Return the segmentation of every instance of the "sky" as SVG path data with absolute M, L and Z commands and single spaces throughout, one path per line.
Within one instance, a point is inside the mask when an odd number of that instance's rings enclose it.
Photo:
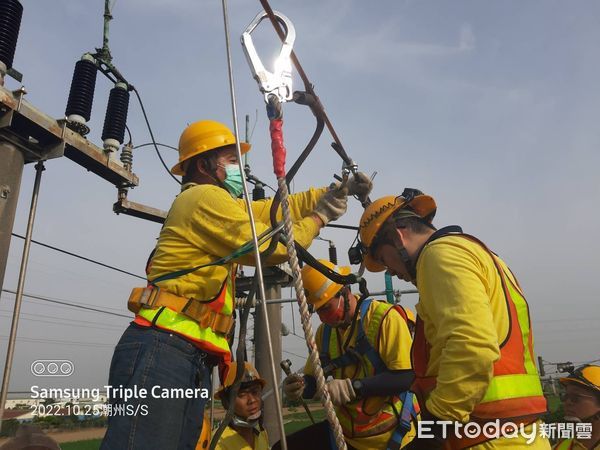
M 600 61 L 598 57 L 600 6 L 597 2 L 439 1 L 273 0 L 271 6 L 289 17 L 298 33 L 294 48 L 348 153 L 366 173 L 377 172 L 372 198 L 400 194 L 405 187 L 416 187 L 435 197 L 438 207 L 435 225 L 457 224 L 489 244 L 514 270 L 529 300 L 537 353 L 549 362 L 581 362 L 599 359 L 600 317 L 596 279 L 600 246 L 594 234 L 600 229 L 599 195 L 600 135 L 597 123 L 600 112 Z M 114 3 L 109 42 L 116 68 L 139 90 L 157 141 L 176 147 L 180 133 L 191 122 L 207 118 L 233 125 L 221 2 L 184 0 L 120 0 Z M 116 188 L 64 157 L 46 162 L 33 235 L 34 239 L 141 275 L 161 226 L 112 212 Z M 107 383 L 111 352 L 130 319 L 25 298 L 9 391 L 29 391 L 31 386 L 100 387 Z M 23 0 L 24 12 L 13 66 L 23 74 L 28 101 L 54 118 L 63 118 L 75 61 L 102 43 L 103 1 Z M 126 299 L 140 280 L 34 245 L 31 251 L 24 292 L 81 304 L 128 316 Z M 228 0 L 238 121 L 243 133 L 245 115 L 250 115 L 253 147 L 249 158 L 253 173 L 273 186 L 277 183 L 272 173 L 264 103 L 238 43 L 242 32 L 261 8 L 256 0 Z M 129 199 L 167 211 L 179 187 L 167 174 L 150 146 L 134 150 L 134 170 L 141 184 L 129 192 Z M 326 132 L 294 180 L 294 191 L 328 184 L 341 169 L 341 160 L 330 148 L 331 137 Z M 304 106 L 284 105 L 284 133 L 290 161 L 302 150 L 314 128 L 314 118 Z M 110 82 L 98 74 L 89 139 L 99 146 Z M 30 373 L 31 362 L 40 359 L 72 360 L 74 374 L 63 379 L 36 378 Z M 24 236 L 35 171 L 31 163 L 24 170 L 14 232 Z M 252 36 L 268 70 L 280 46 L 270 24 L 264 21 Z M 127 118 L 135 146 L 151 141 L 138 104 L 132 95 Z M 3 289 L 16 290 L 23 241 L 13 238 Z M 2 293 L 0 304 L 0 356 L 3 365 L 14 295 Z M 284 355 L 300 370 L 306 350 L 303 338 L 291 335 L 283 339 Z M 326 229 L 320 235 L 335 242 L 342 265 L 348 263 L 346 252 L 354 237 L 354 232 Z M 283 311 L 285 325 L 302 335 L 298 314 L 288 304 Z M 361 204 L 352 200 L 342 224 L 356 225 L 361 215 Z M 327 242 L 315 241 L 310 249 L 316 257 L 327 258 Z M 384 289 L 383 274 L 368 276 L 371 292 Z M 161 150 L 169 166 L 177 161 L 176 151 Z M 400 301 L 411 308 L 418 299 L 415 294 L 405 294 Z M 395 279 L 396 290 L 413 287 Z M 294 73 L 294 88 L 302 89 L 301 79 Z M 7 78 L 7 88 L 16 89 L 21 85 Z

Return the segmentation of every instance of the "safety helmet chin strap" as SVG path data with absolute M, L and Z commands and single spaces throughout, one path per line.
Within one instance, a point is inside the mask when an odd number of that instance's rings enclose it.
M 403 247 L 397 248 L 397 250 L 399 255 L 406 268 L 409 275 L 412 281 L 416 280 L 416 269 L 415 264 L 410 257 L 406 249 L 402 246 Z
M 256 429 L 259 427 L 259 419 L 261 415 L 261 410 L 258 413 L 245 419 L 243 419 L 235 414 L 233 415 L 231 424 L 236 427 Z
M 344 300 L 344 305 L 343 303 L 344 311 L 344 321 L 341 325 L 341 327 L 346 327 L 351 323 L 352 319 L 349 314 L 350 308 L 349 296 L 350 292 L 349 293 L 349 288 L 345 287 L 344 288 L 343 296 Z

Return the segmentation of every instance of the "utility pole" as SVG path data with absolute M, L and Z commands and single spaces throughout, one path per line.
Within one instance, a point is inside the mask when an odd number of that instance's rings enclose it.
M 18 200 L 22 175 L 24 164 L 24 157 L 22 152 L 18 150 L 16 146 L 4 140 L 0 140 L 0 157 L 3 161 L 0 165 L 0 290 L 3 286 L 3 283 L 7 262 L 12 232 Z
M 264 316 L 260 308 L 263 308 L 262 303 L 257 303 L 254 318 L 254 333 L 255 365 L 260 375 L 268 382 L 264 392 L 274 389 L 279 389 L 279 384 L 281 380 L 281 371 L 279 364 L 282 359 L 282 342 L 281 331 L 282 317 L 280 304 L 271 304 L 267 305 L 270 323 L 265 325 Z M 274 395 L 270 394 L 264 399 L 263 418 L 263 424 L 267 431 L 269 438 L 269 444 L 272 445 L 281 439 L 277 417 L 278 413 Z M 270 327 L 270 333 L 272 340 L 273 355 L 277 370 L 277 380 L 271 380 L 271 368 L 268 350 L 268 346 L 266 326 Z M 277 283 L 267 283 L 265 288 L 267 300 L 281 298 L 281 285 Z M 265 280 L 269 279 L 269 272 L 277 269 L 265 268 Z

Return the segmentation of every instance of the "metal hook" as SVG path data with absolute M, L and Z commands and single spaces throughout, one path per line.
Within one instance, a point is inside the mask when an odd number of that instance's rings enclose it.
M 259 13 L 248 26 L 241 37 L 242 46 L 254 78 L 258 82 L 260 90 L 264 94 L 265 102 L 269 105 L 269 97 L 274 95 L 281 102 L 289 101 L 293 98 L 292 85 L 292 66 L 290 57 L 296 34 L 295 29 L 292 23 L 286 16 L 274 10 L 274 14 L 279 22 L 285 29 L 286 35 L 280 51 L 279 57 L 275 60 L 273 73 L 266 70 L 260 59 L 252 41 L 251 34 L 261 21 L 269 16 L 266 12 Z

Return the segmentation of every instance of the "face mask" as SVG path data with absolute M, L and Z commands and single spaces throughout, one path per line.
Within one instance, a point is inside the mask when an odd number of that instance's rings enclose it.
M 330 307 L 325 311 L 320 312 L 316 311 L 319 317 L 322 322 L 336 328 L 339 327 L 343 327 L 348 324 L 346 324 L 346 299 L 345 295 L 339 295 L 338 300 L 335 307 Z
M 219 166 L 224 168 L 226 172 L 226 177 L 223 183 L 228 192 L 235 198 L 238 198 L 243 191 L 243 185 L 242 176 L 238 164 L 229 164 L 224 166 L 219 164 Z

